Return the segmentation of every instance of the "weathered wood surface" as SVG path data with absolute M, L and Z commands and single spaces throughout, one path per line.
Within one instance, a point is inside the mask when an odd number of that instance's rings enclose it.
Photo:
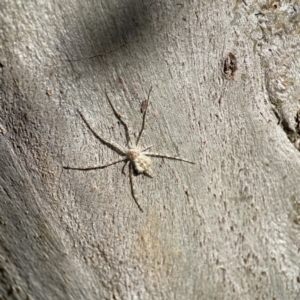
M 299 292 L 300 202 L 298 133 L 295 117 L 299 108 L 299 51 L 300 47 L 299 34 L 300 8 L 298 3 L 257 1 L 136 1 L 132 0 L 88 1 L 4 1 L 0 3 L 1 34 L 0 51 L 1 75 L 0 148 L 0 289 L 1 299 L 297 299 Z M 142 120 L 141 105 L 151 85 L 153 90 L 143 145 L 155 145 L 155 151 L 181 156 L 195 161 L 196 165 L 152 158 L 155 178 L 136 177 L 137 191 L 144 214 L 139 211 L 131 196 L 128 175 L 122 175 L 122 164 L 102 170 L 86 172 L 62 169 L 63 165 L 88 165 L 105 162 L 118 158 L 118 154 L 96 140 L 77 113 L 80 108 L 107 137 L 125 146 L 125 132 L 115 118 L 105 98 L 105 88 L 120 112 L 128 117 L 137 135 Z

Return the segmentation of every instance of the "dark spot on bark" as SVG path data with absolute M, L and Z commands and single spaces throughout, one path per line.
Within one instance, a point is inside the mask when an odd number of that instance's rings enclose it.
M 223 60 L 223 73 L 225 77 L 225 78 L 229 79 L 233 79 L 237 70 L 237 59 L 235 55 L 233 53 L 229 52 L 225 57 Z

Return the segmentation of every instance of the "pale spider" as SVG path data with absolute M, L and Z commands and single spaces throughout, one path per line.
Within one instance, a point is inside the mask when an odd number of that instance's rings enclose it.
M 102 136 L 99 132 L 96 127 L 92 125 L 78 109 L 78 111 L 81 117 L 87 126 L 89 128 L 96 138 L 113 150 L 124 157 L 124 158 L 112 161 L 102 165 L 83 167 L 62 166 L 65 169 L 82 170 L 86 171 L 88 170 L 101 169 L 121 162 L 125 162 L 122 171 L 124 174 L 124 169 L 129 161 L 129 172 L 131 191 L 134 200 L 140 211 L 143 212 L 143 210 L 139 204 L 136 196 L 134 182 L 134 170 L 138 174 L 144 174 L 152 178 L 154 177 L 151 168 L 151 159 L 148 157 L 158 157 L 182 161 L 192 164 L 196 164 L 195 163 L 185 159 L 168 155 L 149 152 L 144 152 L 154 146 L 151 146 L 141 150 L 138 146 L 145 126 L 147 109 L 149 104 L 149 100 L 152 87 L 149 89 L 147 105 L 143 113 L 143 120 L 141 129 L 137 138 L 136 143 L 132 134 L 131 129 L 127 121 L 125 121 L 122 115 L 117 112 L 109 98 L 105 89 L 105 94 L 114 114 L 124 127 L 127 141 L 128 148 L 124 148 L 113 141 Z

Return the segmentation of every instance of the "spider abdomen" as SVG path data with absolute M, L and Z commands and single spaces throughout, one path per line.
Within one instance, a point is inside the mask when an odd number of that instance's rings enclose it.
M 142 154 L 141 154 L 135 158 L 133 162 L 136 170 L 140 173 L 142 173 L 146 172 L 150 170 L 151 162 L 152 164 L 151 159 L 146 156 Z
M 151 168 L 150 169 L 152 163 L 150 158 L 142 154 L 139 150 L 135 149 L 130 149 L 127 153 L 127 158 L 133 163 L 135 170 L 139 173 L 143 173 L 151 177 L 152 177 L 152 173 Z

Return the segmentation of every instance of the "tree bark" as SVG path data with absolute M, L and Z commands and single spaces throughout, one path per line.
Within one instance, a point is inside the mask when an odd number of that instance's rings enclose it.
M 5 1 L 0 2 L 1 30 L 0 66 L 1 70 L 0 155 L 0 299 L 295 299 L 299 297 L 300 201 L 299 169 L 300 165 L 299 149 L 300 117 L 298 118 L 300 86 L 299 34 L 300 6 L 286 1 L 275 2 L 259 1 L 137 1 L 133 0 L 87 1 Z M 140 212 L 132 197 L 128 170 L 122 175 L 122 163 L 104 169 L 88 171 L 66 170 L 63 166 L 88 166 L 118 159 L 118 154 L 95 138 L 78 113 L 79 109 L 106 137 L 127 148 L 124 129 L 113 113 L 105 97 L 105 89 L 118 112 L 129 119 L 136 138 L 142 125 L 141 106 L 151 86 L 153 90 L 150 100 L 145 131 L 141 143 L 143 148 L 154 144 L 153 151 L 193 160 L 195 165 L 166 159 L 152 158 L 154 178 L 135 176 L 136 193 L 144 213 Z

